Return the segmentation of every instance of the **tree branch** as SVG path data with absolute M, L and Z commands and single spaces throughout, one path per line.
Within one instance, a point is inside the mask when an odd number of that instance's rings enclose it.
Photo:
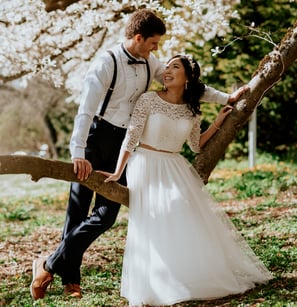
M 49 12 L 60 9 L 63 10 L 65 10 L 67 6 L 68 6 L 74 3 L 80 1 L 78 0 L 43 0 L 46 6 L 45 9 L 48 13 Z
M 286 71 L 297 59 L 297 22 L 295 22 L 294 26 L 288 30 L 285 36 L 279 44 L 275 47 L 273 51 L 266 55 L 259 65 L 252 79 L 249 83 L 250 91 L 245 94 L 239 102 L 235 104 L 233 112 L 227 118 L 220 129 L 203 148 L 200 153 L 196 158 L 193 164 L 205 183 L 207 183 L 209 176 L 219 161 L 223 156 L 227 147 L 234 139 L 238 131 L 246 124 L 254 110 L 259 104 L 266 93 L 270 89 L 280 80 Z
M 50 178 L 72 182 L 78 182 L 108 199 L 124 205 L 128 207 L 129 203 L 129 197 L 128 188 L 115 182 L 104 183 L 105 176 L 93 171 L 87 180 L 83 181 L 78 180 L 73 171 L 73 164 L 65 162 L 53 160 L 43 159 L 38 157 L 15 155 L 2 155 L 0 158 L 0 174 L 30 174 L 32 180 L 37 182 L 40 179 L 45 177 Z

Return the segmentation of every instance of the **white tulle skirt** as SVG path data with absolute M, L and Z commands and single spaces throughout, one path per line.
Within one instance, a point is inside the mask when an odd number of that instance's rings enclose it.
M 239 232 L 235 228 L 221 207 L 214 201 L 206 190 L 198 174 L 185 158 L 179 154 L 164 153 L 138 148 L 129 161 L 127 169 L 127 177 L 130 194 L 130 202 L 128 231 L 122 271 L 121 295 L 127 298 L 130 306 L 142 306 L 146 304 L 151 306 L 168 305 L 189 300 L 213 299 L 244 292 L 254 287 L 256 283 L 264 283 L 273 277 L 270 273 L 250 248 Z

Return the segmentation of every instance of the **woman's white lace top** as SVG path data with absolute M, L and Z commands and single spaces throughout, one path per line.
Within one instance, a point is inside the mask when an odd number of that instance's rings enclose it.
M 126 135 L 122 145 L 122 149 L 127 151 L 132 152 L 139 143 L 143 143 L 159 150 L 163 150 L 173 152 L 180 152 L 186 140 L 192 151 L 199 152 L 200 128 L 200 119 L 199 115 L 193 116 L 193 114 L 188 108 L 186 104 L 172 104 L 160 98 L 156 92 L 148 92 L 143 94 L 142 94 L 136 103 Z

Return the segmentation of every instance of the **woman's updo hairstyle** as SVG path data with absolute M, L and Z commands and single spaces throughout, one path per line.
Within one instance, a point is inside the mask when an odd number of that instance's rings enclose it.
M 188 81 L 185 87 L 183 98 L 186 103 L 188 107 L 192 112 L 195 117 L 196 114 L 201 115 L 200 106 L 200 99 L 204 93 L 205 89 L 205 85 L 200 81 L 200 67 L 196 60 L 192 56 L 186 55 L 175 55 L 171 60 L 176 58 L 180 59 L 185 69 L 186 77 L 187 75 Z

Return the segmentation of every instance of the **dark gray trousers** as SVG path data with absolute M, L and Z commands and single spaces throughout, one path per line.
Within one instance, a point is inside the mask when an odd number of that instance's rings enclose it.
M 63 285 L 70 283 L 80 284 L 81 277 L 80 268 L 84 253 L 91 243 L 114 224 L 120 208 L 120 204 L 111 201 L 98 194 L 95 195 L 95 203 L 89 215 L 90 207 L 94 192 L 78 183 L 72 183 L 71 185 L 68 205 L 62 238 L 61 242 L 55 252 L 49 256 L 46 262 L 46 266 L 52 273 L 56 273 L 61 276 Z M 126 129 L 116 127 L 105 121 L 95 117 L 90 129 L 86 149 L 86 157 L 92 164 L 94 170 L 101 170 L 113 172 L 115 169 L 121 145 L 125 135 Z M 118 182 L 126 186 L 125 172 Z

